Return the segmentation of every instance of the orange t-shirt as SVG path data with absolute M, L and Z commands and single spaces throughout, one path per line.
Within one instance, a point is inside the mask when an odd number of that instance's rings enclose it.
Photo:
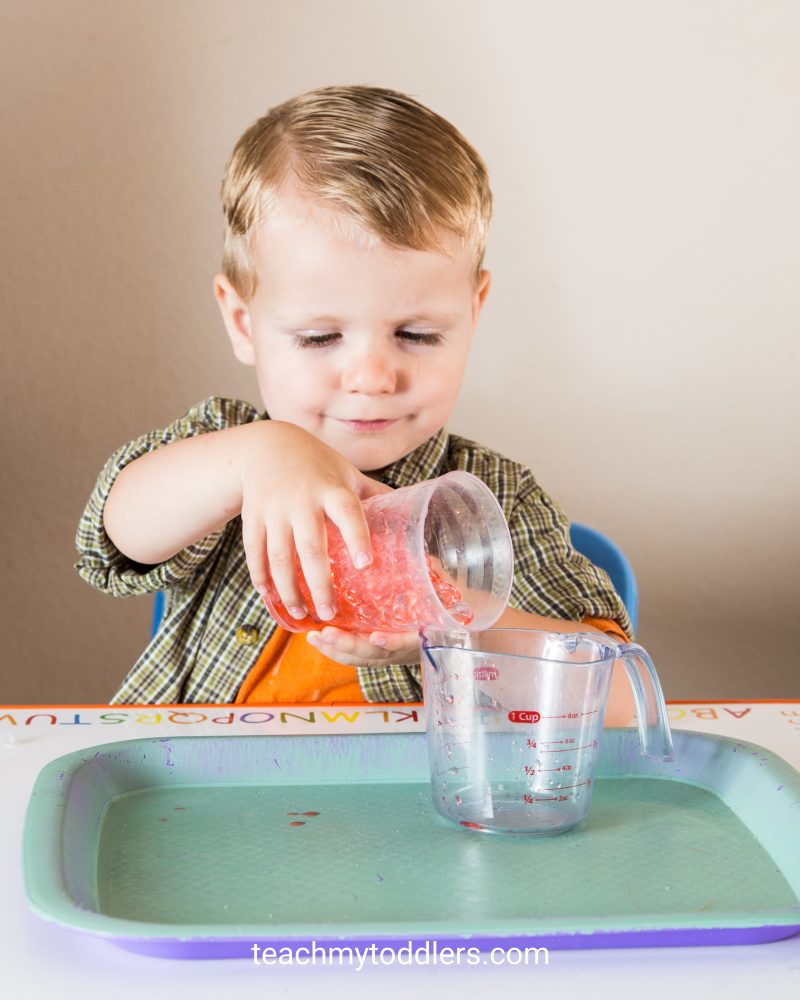
M 308 643 L 303 633 L 291 633 L 278 626 L 264 647 L 258 659 L 245 678 L 236 696 L 235 704 L 353 704 L 366 702 L 358 680 L 356 667 L 339 664 Z M 628 638 L 618 624 L 611 620 L 587 617 L 582 621 L 627 642 Z
M 292 633 L 278 626 L 264 647 L 258 659 L 245 678 L 236 696 L 235 704 L 297 704 L 302 703 L 345 704 L 362 703 L 366 701 L 360 687 L 355 667 L 340 664 L 326 656 L 306 641 L 305 633 Z

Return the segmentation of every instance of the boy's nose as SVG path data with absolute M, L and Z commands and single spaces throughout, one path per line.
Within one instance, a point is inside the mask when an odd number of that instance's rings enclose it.
M 342 372 L 342 386 L 345 391 L 372 394 L 393 393 L 397 385 L 397 371 L 390 359 L 378 353 L 370 353 L 352 359 Z

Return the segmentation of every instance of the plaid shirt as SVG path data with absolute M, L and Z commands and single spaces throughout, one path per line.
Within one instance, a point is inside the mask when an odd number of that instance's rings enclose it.
M 103 527 L 103 507 L 112 485 L 122 468 L 145 453 L 176 440 L 269 418 L 247 402 L 211 397 L 192 407 L 185 415 L 167 427 L 141 436 L 117 450 L 105 464 L 81 519 L 75 541 L 80 555 L 76 568 L 83 579 L 98 590 L 122 597 L 165 591 L 165 614 L 160 628 L 128 674 L 111 703 L 233 703 L 238 690 L 276 626 L 250 580 L 243 547 L 240 516 L 157 566 L 144 566 L 131 561 L 114 546 Z M 605 573 L 571 547 L 568 521 L 557 505 L 540 488 L 529 469 L 471 441 L 442 430 L 382 472 L 381 481 L 396 489 L 455 470 L 467 470 L 482 479 L 498 498 L 508 522 L 514 547 L 515 575 L 509 606 L 553 618 L 576 621 L 591 617 L 616 620 L 629 637 L 633 630 L 624 606 Z M 371 702 L 421 701 L 422 694 L 420 665 L 395 665 L 384 668 L 358 668 L 358 677 L 365 699 Z

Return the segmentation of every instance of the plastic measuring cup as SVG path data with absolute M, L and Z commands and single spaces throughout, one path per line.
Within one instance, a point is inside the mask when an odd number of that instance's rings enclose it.
M 309 613 L 303 620 L 290 617 L 268 575 L 266 603 L 271 616 L 288 631 L 301 632 L 328 624 L 353 631 L 415 631 L 426 625 L 453 628 L 484 629 L 495 623 L 506 607 L 513 580 L 513 550 L 508 526 L 500 504 L 486 484 L 471 473 L 459 471 L 367 499 L 363 505 L 371 537 L 374 560 L 366 569 L 355 569 L 337 527 L 327 520 L 328 548 L 337 614 L 327 622 L 317 617 L 298 559 L 297 568 L 299 582 Z
M 659 761 L 672 760 L 672 741 L 662 692 L 654 664 L 644 648 L 634 643 L 616 645 L 597 633 L 569 634 L 535 630 L 501 629 L 473 632 L 426 629 L 421 633 L 423 656 L 423 691 L 427 714 L 427 736 L 434 808 L 446 819 L 465 828 L 496 833 L 544 835 L 565 832 L 585 818 L 591 803 L 593 779 L 613 665 L 621 659 L 633 688 L 643 755 Z

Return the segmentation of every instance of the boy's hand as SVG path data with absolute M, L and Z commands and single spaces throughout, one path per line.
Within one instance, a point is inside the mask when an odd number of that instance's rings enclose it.
M 318 632 L 312 631 L 307 633 L 307 641 L 331 659 L 341 664 L 359 667 L 383 667 L 394 664 L 415 664 L 420 662 L 419 634 L 415 632 L 392 633 L 388 632 L 354 633 L 331 626 L 327 626 Z
M 240 461 L 243 543 L 251 580 L 263 597 L 267 586 L 267 565 L 279 596 L 292 617 L 303 618 L 307 611 L 296 574 L 295 551 L 298 557 L 318 616 L 324 620 L 335 617 L 334 597 L 327 551 L 326 515 L 338 527 L 354 565 L 362 568 L 373 560 L 368 527 L 360 501 L 374 495 L 390 491 L 390 487 L 367 477 L 337 452 L 306 431 L 293 424 L 272 420 L 255 424 L 247 447 L 242 450 Z

